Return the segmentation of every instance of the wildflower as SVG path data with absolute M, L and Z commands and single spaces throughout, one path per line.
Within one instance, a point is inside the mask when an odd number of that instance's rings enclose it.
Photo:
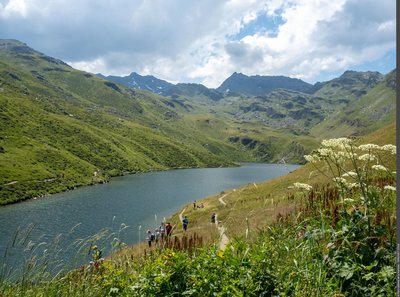
M 387 145 L 382 146 L 382 150 L 390 152 L 392 154 L 396 154 L 396 146 L 391 144 L 387 144 Z
M 341 185 L 345 185 L 347 184 L 347 180 L 341 177 L 334 177 L 333 180 L 336 184 Z
M 352 171 L 350 171 L 345 173 L 341 176 L 344 177 L 355 177 L 353 178 L 357 177 L 357 173 Z
M 349 149 L 351 144 L 352 144 L 352 140 L 347 138 L 338 138 L 336 139 L 323 140 L 322 142 L 322 146 L 332 148 L 338 148 L 343 150 L 344 149 Z
M 309 190 L 313 189 L 312 188 L 312 186 L 304 183 L 299 183 L 297 182 L 293 184 L 295 188 Z
M 363 144 L 365 145 L 361 145 L 357 148 L 363 151 L 368 151 L 381 149 L 381 147 L 375 144 Z
M 396 191 L 396 188 L 392 186 L 388 185 L 387 185 L 383 188 L 386 190 L 392 191 Z
M 321 157 L 327 157 L 331 156 L 333 152 L 332 149 L 320 148 L 322 149 L 318 149 L 317 151 Z
M 346 185 L 348 186 L 347 187 L 350 189 L 355 188 L 359 188 L 360 186 L 360 184 L 358 183 L 350 183 Z
M 315 163 L 321 160 L 318 156 L 314 155 L 305 155 L 304 157 L 306 161 L 310 162 L 311 163 Z
M 109 294 L 118 293 L 119 291 L 119 289 L 115 287 L 111 287 L 113 288 L 110 288 Z
M 345 159 L 354 157 L 358 154 L 347 151 L 340 151 L 336 153 L 336 157 L 338 158 Z
M 387 168 L 382 165 L 373 165 L 371 168 L 375 170 L 387 171 Z
M 365 154 L 361 156 L 360 155 L 358 159 L 362 161 L 371 161 L 375 160 L 376 157 L 373 155 L 369 154 Z

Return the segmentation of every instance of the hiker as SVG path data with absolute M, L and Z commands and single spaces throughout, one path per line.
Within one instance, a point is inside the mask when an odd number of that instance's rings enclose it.
M 104 258 L 102 258 L 102 251 L 98 249 L 99 248 L 95 245 L 91 248 L 92 252 L 93 261 L 90 261 L 88 268 L 89 271 L 92 271 L 94 267 L 97 270 L 102 262 L 103 264 Z
M 92 248 L 92 253 L 93 261 L 96 262 L 100 261 L 102 258 L 102 251 L 98 249 L 98 248 L 95 244 Z
M 165 227 L 166 231 L 166 236 L 169 237 L 171 236 L 173 227 L 172 226 L 169 222 L 167 222 Z
M 147 239 L 149 248 L 151 248 L 152 242 L 153 241 L 155 240 L 155 235 L 149 230 L 147 230 Z
M 162 222 L 159 228 L 161 238 L 162 242 L 164 240 L 165 232 L 165 226 L 163 222 Z
M 183 220 L 182 219 L 183 229 L 186 233 L 187 227 L 187 226 L 189 222 L 186 216 L 185 216 Z
M 212 223 L 215 224 L 216 218 L 216 214 L 214 213 L 212 213 L 211 220 Z
M 196 200 L 194 200 L 193 204 L 193 208 L 195 211 L 196 207 Z
M 159 245 L 160 231 L 161 230 L 157 229 L 155 231 L 155 246 L 157 247 Z

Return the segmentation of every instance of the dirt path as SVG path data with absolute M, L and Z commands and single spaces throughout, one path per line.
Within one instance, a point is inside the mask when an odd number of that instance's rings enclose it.
M 183 219 L 183 213 L 185 212 L 186 208 L 186 206 L 179 215 L 179 219 L 181 223 Z
M 226 202 L 222 199 L 225 198 L 228 194 L 229 193 L 225 194 L 218 199 L 220 203 L 224 206 L 227 206 Z
M 216 218 L 215 223 L 218 229 L 220 234 L 220 238 L 219 249 L 223 251 L 225 250 L 227 245 L 229 242 L 229 238 L 226 236 L 225 231 L 226 230 L 225 227 L 220 224 L 219 225 L 218 216 L 216 216 Z
M 220 238 L 219 249 L 222 250 L 222 251 L 226 249 L 227 244 L 229 243 L 229 239 L 225 233 L 225 227 L 220 224 L 219 223 L 218 217 L 216 214 L 215 223 L 215 224 L 218 229 L 220 234 Z M 186 206 L 179 214 L 179 218 L 182 223 L 183 217 L 183 215 L 186 209 Z M 229 194 L 226 194 L 219 198 L 220 203 L 226 206 L 226 204 L 222 199 Z

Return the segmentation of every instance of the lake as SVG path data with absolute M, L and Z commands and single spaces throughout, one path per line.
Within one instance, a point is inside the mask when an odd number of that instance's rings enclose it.
M 184 205 L 204 197 L 254 182 L 263 181 L 287 174 L 300 166 L 295 165 L 245 163 L 241 167 L 223 168 L 184 169 L 145 173 L 112 178 L 110 183 L 79 188 L 75 190 L 17 204 L 0 207 L 0 265 L 0 277 L 12 278 L 21 271 L 21 267 L 28 267 L 27 262 L 40 263 L 46 258 L 51 258 L 53 264 L 48 264 L 54 272 L 61 267 L 67 269 L 81 265 L 90 259 L 88 253 L 91 244 L 99 244 L 106 255 L 110 250 L 114 237 L 128 244 L 133 244 L 144 238 L 146 229 L 155 229 L 161 221 L 179 210 Z

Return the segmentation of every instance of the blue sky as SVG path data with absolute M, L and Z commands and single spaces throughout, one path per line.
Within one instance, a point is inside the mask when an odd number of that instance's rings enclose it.
M 241 72 L 248 75 L 283 75 L 299 78 L 311 83 L 328 80 L 338 76 L 346 70 L 375 71 L 386 73 L 395 68 L 396 24 L 395 12 L 396 4 L 395 0 L 264 0 L 227 0 L 223 1 L 205 0 L 151 0 L 0 0 L 0 37 L 17 39 L 46 54 L 61 59 L 76 68 L 90 72 L 117 75 L 128 75 L 131 71 L 146 75 L 150 74 L 172 82 L 193 82 L 202 83 L 209 87 L 217 87 L 234 72 Z

